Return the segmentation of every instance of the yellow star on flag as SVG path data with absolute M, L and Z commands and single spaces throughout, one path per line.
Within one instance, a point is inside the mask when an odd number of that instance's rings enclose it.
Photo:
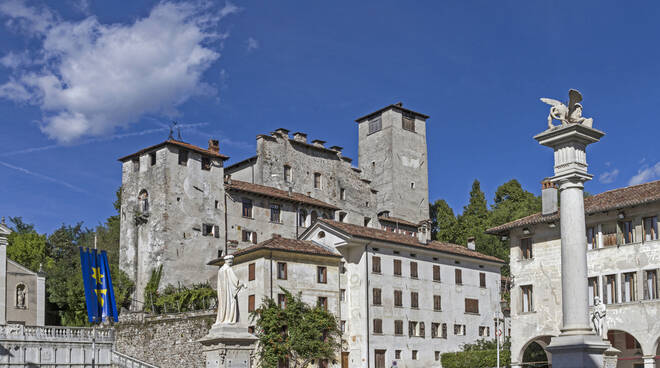
M 97 284 L 102 284 L 102 283 L 101 279 L 105 276 L 104 275 L 100 273 L 100 268 L 99 267 L 93 268 L 92 269 L 93 273 L 91 277 L 95 279 L 97 282 Z
M 95 289 L 100 306 L 103 307 L 104 301 L 104 295 L 107 293 L 107 289 Z

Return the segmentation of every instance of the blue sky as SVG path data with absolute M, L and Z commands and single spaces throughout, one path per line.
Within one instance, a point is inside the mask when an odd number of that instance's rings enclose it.
M 83 221 L 90 227 L 113 214 L 112 200 L 122 178 L 117 158 L 166 139 L 168 122 L 178 120 L 185 141 L 204 146 L 210 136 L 221 140 L 221 150 L 234 162 L 255 153 L 255 136 L 283 127 L 344 147 L 347 156 L 357 158 L 357 131 L 354 118 L 400 100 L 409 108 L 430 115 L 428 127 L 430 199 L 445 198 L 458 213 L 466 203 L 472 180 L 478 178 L 490 202 L 497 186 L 514 177 L 535 194 L 540 192 L 540 179 L 552 175 L 552 153 L 531 138 L 545 129 L 548 107 L 539 101 L 539 96 L 566 100 L 569 87 L 579 89 L 584 96 L 584 115 L 595 119 L 594 127 L 607 133 L 601 142 L 589 148 L 588 159 L 594 178 L 585 188 L 592 193 L 660 178 L 657 114 L 660 95 L 659 3 L 655 2 L 575 1 L 546 2 L 512 1 L 354 2 L 278 1 L 188 2 L 63 0 L 26 2 L 11 0 L 0 2 L 0 161 L 0 216 L 22 216 L 41 231 L 49 232 L 61 224 Z

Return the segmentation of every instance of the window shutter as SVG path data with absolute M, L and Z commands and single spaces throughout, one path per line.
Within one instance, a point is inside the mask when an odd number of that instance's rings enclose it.
M 249 272 L 249 276 L 248 281 L 256 280 L 255 279 L 255 263 L 251 263 L 248 268 Z
M 433 280 L 436 281 L 440 281 L 440 266 L 438 265 L 434 265 L 433 268 Z
M 252 232 L 252 242 L 253 244 L 257 244 L 257 234 L 256 232 Z

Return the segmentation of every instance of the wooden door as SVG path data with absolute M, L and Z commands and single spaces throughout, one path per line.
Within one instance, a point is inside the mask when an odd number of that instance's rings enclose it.
M 385 350 L 375 350 L 375 368 L 386 368 L 385 365 Z
M 341 355 L 341 368 L 349 368 L 349 352 L 342 352 Z

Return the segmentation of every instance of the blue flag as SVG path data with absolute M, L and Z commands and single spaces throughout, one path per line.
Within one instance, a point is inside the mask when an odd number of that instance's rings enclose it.
M 106 251 L 101 251 L 99 255 L 95 249 L 84 249 L 80 247 L 81 264 L 88 316 L 89 323 L 99 323 L 106 319 L 113 319 L 116 323 L 118 320 L 118 316 L 115 299 Z

